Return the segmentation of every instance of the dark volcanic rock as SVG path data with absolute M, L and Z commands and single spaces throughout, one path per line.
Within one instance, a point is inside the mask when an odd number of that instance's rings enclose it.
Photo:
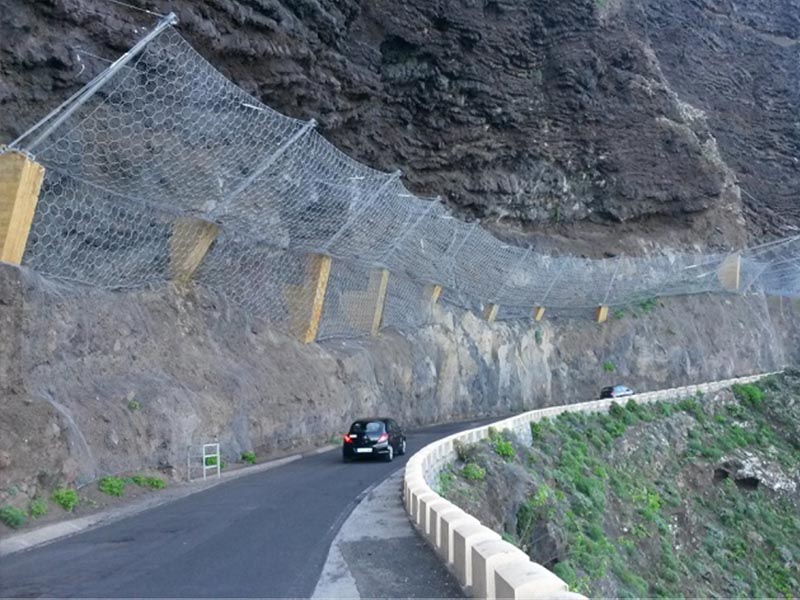
M 318 119 L 322 133 L 348 153 L 379 169 L 403 168 L 408 185 L 418 193 L 440 194 L 461 211 L 548 232 L 556 223 L 583 223 L 562 233 L 574 239 L 593 226 L 635 220 L 648 235 L 689 243 L 702 239 L 715 247 L 743 242 L 738 179 L 745 182 L 747 212 L 756 231 L 784 231 L 799 219 L 796 199 L 800 188 L 796 112 L 800 98 L 798 57 L 800 0 L 692 1 L 665 4 L 660 0 L 633 3 L 620 0 L 369 0 L 216 0 L 204 3 L 155 0 L 140 4 L 154 10 L 178 12 L 181 32 L 207 58 L 231 79 L 269 104 L 293 116 Z M 9 140 L 75 89 L 85 64 L 95 62 L 90 53 L 113 58 L 140 36 L 148 16 L 102 0 L 3 0 L 0 30 L 0 138 Z

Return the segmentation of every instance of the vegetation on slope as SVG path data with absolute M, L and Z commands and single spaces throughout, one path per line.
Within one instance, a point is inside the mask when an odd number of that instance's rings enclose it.
M 527 448 L 507 432 L 496 433 L 479 444 L 459 448 L 460 460 L 440 476 L 441 489 L 449 499 L 465 508 L 567 581 L 572 589 L 596 596 L 639 597 L 705 597 L 709 596 L 794 597 L 800 591 L 800 374 L 796 371 L 701 398 L 687 398 L 675 403 L 614 405 L 609 414 L 566 413 L 555 420 L 532 424 L 533 445 Z M 515 447 L 514 455 L 498 452 L 500 436 Z M 476 467 L 486 471 L 485 477 L 473 478 Z

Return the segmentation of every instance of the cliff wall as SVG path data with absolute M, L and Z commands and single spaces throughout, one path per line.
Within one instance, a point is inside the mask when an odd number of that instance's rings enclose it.
M 53 283 L 23 269 L 0 264 L 0 374 L 0 503 L 8 499 L 12 488 L 28 497 L 59 483 L 85 483 L 103 475 L 153 467 L 176 467 L 182 476 L 188 447 L 219 438 L 227 461 L 237 460 L 242 450 L 255 450 L 262 458 L 326 444 L 360 415 L 390 414 L 409 427 L 486 415 L 496 415 L 595 397 L 600 387 L 622 381 L 642 391 L 777 369 L 800 362 L 800 305 L 761 297 L 703 296 L 667 299 L 651 310 L 623 313 L 602 326 L 585 319 L 490 325 L 471 314 L 439 311 L 436 324 L 415 332 L 384 331 L 377 339 L 333 341 L 305 346 L 271 331 L 218 296 L 199 288 L 187 292 L 174 289 L 114 293 Z M 613 363 L 614 372 L 606 372 L 602 364 Z

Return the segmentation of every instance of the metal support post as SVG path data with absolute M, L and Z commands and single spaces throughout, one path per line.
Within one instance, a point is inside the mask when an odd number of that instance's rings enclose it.
M 166 29 L 179 21 L 174 13 L 169 13 L 157 24 L 155 28 L 151 31 L 129 50 L 80 90 L 15 140 L 10 144 L 10 148 L 18 148 L 21 141 L 58 115 L 48 127 L 25 148 L 32 153 L 38 145 L 44 140 L 79 108 L 95 94 L 102 86 L 135 57 L 156 37 Z

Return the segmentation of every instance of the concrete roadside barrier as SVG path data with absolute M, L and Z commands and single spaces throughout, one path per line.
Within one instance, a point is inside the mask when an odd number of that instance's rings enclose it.
M 454 571 L 460 583 L 467 588 L 471 588 L 473 584 L 472 550 L 475 545 L 484 541 L 501 540 L 500 535 L 477 522 L 475 523 L 464 523 L 453 527 L 453 541 Z
M 554 594 L 569 593 L 568 586 L 550 571 L 541 565 L 528 561 L 519 563 L 514 562 L 501 564 L 494 569 L 495 580 L 494 584 L 495 598 L 516 600 L 544 598 L 552 598 Z M 576 594 L 575 597 L 582 598 L 582 596 Z
M 499 567 L 515 565 L 520 567 L 531 563 L 529 556 L 511 544 L 502 540 L 488 540 L 479 542 L 473 545 L 471 550 L 472 586 L 471 594 L 477 598 L 496 598 L 495 591 L 495 572 Z M 562 580 L 561 584 L 566 588 L 566 584 Z

